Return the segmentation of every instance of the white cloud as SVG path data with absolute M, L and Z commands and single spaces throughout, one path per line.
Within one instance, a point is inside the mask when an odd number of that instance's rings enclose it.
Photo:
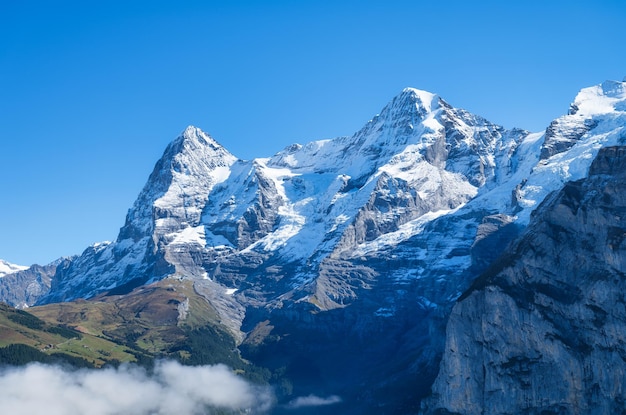
M 0 414 L 91 415 L 112 415 L 116 414 L 135 415 L 195 415 L 207 413 L 207 408 L 227 408 L 237 410 L 248 410 L 254 414 L 266 412 L 272 405 L 273 397 L 267 388 L 252 385 L 236 375 L 225 365 L 189 367 L 168 360 L 157 364 L 152 375 L 134 366 L 124 365 L 117 369 L 83 370 L 76 371 L 40 364 L 32 364 L 24 367 L 8 369 L 0 373 Z
M 324 398 L 313 395 L 307 395 L 309 396 L 299 397 L 289 402 L 290 403 L 286 406 L 291 409 L 296 409 L 304 407 L 308 407 L 323 406 L 335 404 L 340 402 L 343 400 L 338 396 L 334 395 Z

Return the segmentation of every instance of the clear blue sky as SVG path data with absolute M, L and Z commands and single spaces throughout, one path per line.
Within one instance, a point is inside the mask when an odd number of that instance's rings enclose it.
M 626 76 L 625 34 L 626 6 L 624 1 L 350 1 L 18 1 L 0 1 L 0 258 L 19 264 L 47 263 L 61 256 L 78 254 L 92 242 L 115 239 L 127 212 L 167 144 L 189 124 L 201 127 L 239 158 L 267 157 L 292 143 L 352 134 L 407 85 L 437 93 L 453 105 L 462 107 L 507 127 L 517 126 L 534 131 L 543 130 L 552 119 L 565 113 L 579 88 Z

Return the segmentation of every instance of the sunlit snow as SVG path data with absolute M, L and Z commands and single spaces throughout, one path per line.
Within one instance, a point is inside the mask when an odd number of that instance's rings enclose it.
M 5 276 L 19 271 L 28 269 L 30 267 L 26 266 L 16 265 L 3 260 L 0 260 L 0 278 Z

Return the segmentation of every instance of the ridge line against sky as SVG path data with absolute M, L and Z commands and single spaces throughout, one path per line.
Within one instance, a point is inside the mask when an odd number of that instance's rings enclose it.
M 78 254 L 93 242 L 115 239 L 126 214 L 166 146 L 189 124 L 202 128 L 236 156 L 245 159 L 270 156 L 288 145 L 354 133 L 406 86 L 435 92 L 451 104 L 506 126 L 542 131 L 552 119 L 564 114 L 579 89 L 626 75 L 622 30 L 626 7 L 621 1 L 468 2 L 362 1 L 313 2 L 259 1 L 180 1 L 89 2 L 69 1 L 26 1 L 0 4 L 0 135 L 2 142 L 0 225 L 0 258 L 19 264 L 47 263 L 61 256 Z

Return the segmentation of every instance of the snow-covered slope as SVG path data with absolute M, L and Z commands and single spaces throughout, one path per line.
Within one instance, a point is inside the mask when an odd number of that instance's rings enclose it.
M 6 275 L 14 273 L 23 270 L 28 269 L 28 267 L 26 266 L 22 266 L 13 264 L 1 259 L 0 260 L 0 278 L 5 276 Z

